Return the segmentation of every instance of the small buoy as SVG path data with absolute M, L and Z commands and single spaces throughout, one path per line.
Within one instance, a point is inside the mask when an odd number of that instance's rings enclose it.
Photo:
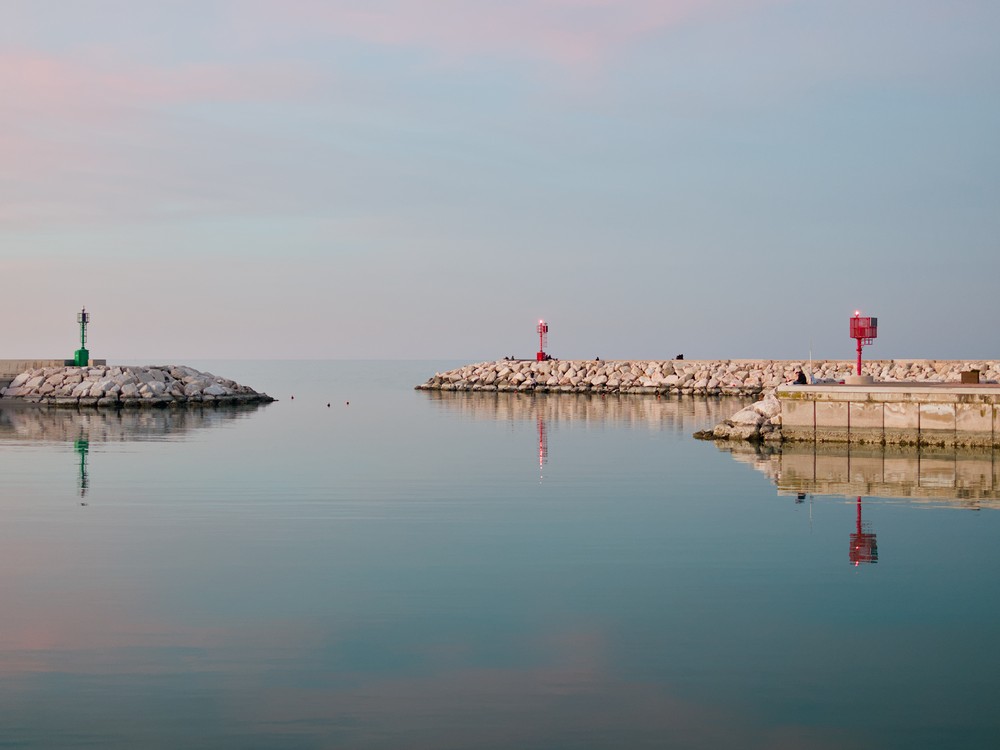
M 345 405 L 349 405 L 350 403 L 349 401 L 345 401 Z
M 290 398 L 292 399 L 290 400 L 295 400 L 293 399 L 295 398 L 293 394 Z
M 327 404 L 326 407 L 328 409 L 330 408 L 330 404 Z

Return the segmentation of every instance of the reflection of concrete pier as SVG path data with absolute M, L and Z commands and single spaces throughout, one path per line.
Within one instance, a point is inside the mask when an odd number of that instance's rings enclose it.
M 717 443 L 719 447 L 732 453 L 734 458 L 747 463 L 768 476 L 777 485 L 779 494 L 796 495 L 804 493 L 853 497 L 872 497 L 907 498 L 919 501 L 942 501 L 962 507 L 1000 509 L 1000 463 L 996 450 L 908 448 L 896 446 L 790 443 L 775 448 L 734 443 Z

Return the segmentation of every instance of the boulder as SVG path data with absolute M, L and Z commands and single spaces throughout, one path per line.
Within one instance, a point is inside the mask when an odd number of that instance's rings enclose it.
M 751 406 L 739 411 L 730 417 L 728 421 L 735 425 L 747 425 L 758 426 L 767 418 L 758 412 Z

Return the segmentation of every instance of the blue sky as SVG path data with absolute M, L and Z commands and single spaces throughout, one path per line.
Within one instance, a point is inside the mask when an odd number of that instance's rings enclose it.
M 996 2 L 535 0 L 531 2 L 248 0 L 224 2 L 0 1 L 0 263 L 1 357 L 63 357 L 75 350 L 75 314 L 84 304 L 92 314 L 91 351 L 111 359 L 258 358 L 486 358 L 533 355 L 537 319 L 550 321 L 550 353 L 562 358 L 806 357 L 853 357 L 846 321 L 855 308 L 880 318 L 880 339 L 865 354 L 874 357 L 998 357 L 996 280 L 1000 275 L 1000 7 Z

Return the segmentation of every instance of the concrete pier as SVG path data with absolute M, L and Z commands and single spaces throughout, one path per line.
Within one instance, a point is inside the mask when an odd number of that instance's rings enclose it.
M 883 382 L 866 385 L 784 385 L 777 388 L 776 395 L 781 404 L 781 439 L 789 441 L 845 442 L 940 446 L 1000 446 L 1000 384 L 981 384 Z
M 55 360 L 43 359 L 0 359 L 0 389 L 4 388 L 10 384 L 15 377 L 23 372 L 44 368 L 55 367 L 63 367 L 65 363 L 64 359 Z

